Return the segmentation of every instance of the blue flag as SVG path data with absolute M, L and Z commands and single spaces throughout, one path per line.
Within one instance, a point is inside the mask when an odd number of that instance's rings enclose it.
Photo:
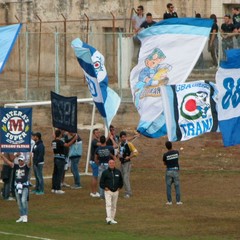
M 31 142 L 32 114 L 32 108 L 0 108 L 0 115 L 1 123 L 0 136 L 1 152 L 29 152 L 31 148 Z
M 88 85 L 90 91 L 93 98 L 95 104 L 101 115 L 104 119 L 106 127 L 109 127 L 114 116 L 115 116 L 120 105 L 120 97 L 112 89 L 108 87 L 108 78 L 106 69 L 104 65 L 104 57 L 98 50 L 77 38 L 77 39 L 73 40 L 71 45 L 75 52 L 78 61 L 84 72 Z
M 163 105 L 160 88 L 162 85 L 183 83 L 187 79 L 198 59 L 204 47 L 209 35 L 213 21 L 210 19 L 188 18 L 171 18 L 157 23 L 150 27 L 140 32 L 138 35 L 141 42 L 141 47 L 138 60 L 138 64 L 132 69 L 130 77 L 131 89 L 133 97 L 134 103 L 140 115 L 140 120 L 138 126 L 138 131 L 142 134 L 148 137 L 157 138 L 167 134 L 167 132 L 163 110 Z
M 13 24 L 15 25 L 3 26 L 5 27 L 0 27 L 0 73 L 2 72 L 7 60 L 14 45 L 22 26 L 22 24 Z
M 227 61 L 221 62 L 220 67 L 216 74 L 216 82 L 218 90 L 218 113 L 219 127 L 222 135 L 224 146 L 232 146 L 240 144 L 240 49 L 232 49 L 226 51 Z

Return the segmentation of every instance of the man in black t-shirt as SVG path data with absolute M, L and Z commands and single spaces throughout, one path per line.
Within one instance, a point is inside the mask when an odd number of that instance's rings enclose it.
M 173 182 L 175 186 L 176 196 L 176 201 L 177 205 L 181 205 L 182 204 L 181 199 L 180 189 L 179 170 L 179 162 L 178 164 L 179 157 L 179 153 L 177 150 L 173 150 L 172 147 L 172 143 L 169 141 L 168 140 L 165 144 L 165 145 L 168 150 L 163 156 L 163 161 L 166 166 L 166 176 L 165 181 L 166 179 L 166 185 L 167 189 L 166 190 L 167 194 L 167 198 L 168 202 L 165 204 L 170 205 L 172 205 L 171 186 Z
M 145 29 L 150 27 L 157 22 L 153 21 L 152 16 L 152 14 L 151 13 L 147 13 L 146 16 L 146 21 L 143 22 L 140 26 L 140 28 L 144 28 Z
M 224 22 L 221 26 L 222 45 L 223 56 L 224 60 L 226 57 L 226 53 L 224 52 L 228 49 L 232 49 L 233 47 L 233 34 L 232 34 L 234 30 L 234 26 L 231 22 L 231 16 L 227 14 L 227 15 L 224 16 Z
M 52 178 L 52 188 L 51 192 L 53 193 L 60 194 L 64 194 L 65 192 L 61 190 L 61 182 L 64 171 L 66 152 L 66 147 L 70 147 L 76 140 L 78 137 L 77 133 L 68 143 L 64 143 L 62 139 L 62 133 L 59 129 L 55 131 L 55 138 L 52 142 L 52 147 L 54 155 L 54 168 Z
M 236 34 L 237 44 L 239 49 L 240 47 L 240 12 L 238 7 L 236 7 L 232 8 L 232 10 L 233 16 L 232 16 L 234 27 L 234 33 Z
M 96 149 L 95 154 L 95 164 L 96 162 L 99 166 L 99 179 L 101 178 L 102 172 L 108 168 L 108 163 L 110 159 L 116 160 L 116 158 L 114 154 L 114 150 L 113 146 L 107 146 L 106 143 L 106 138 L 104 135 L 100 137 L 100 141 L 101 145 Z M 104 198 L 104 189 L 100 188 L 99 189 L 100 197 L 103 198 Z

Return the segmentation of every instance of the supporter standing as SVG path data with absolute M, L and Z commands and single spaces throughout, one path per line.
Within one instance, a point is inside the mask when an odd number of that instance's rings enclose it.
M 70 147 L 76 140 L 78 136 L 77 135 L 77 134 L 72 138 L 70 142 L 66 143 L 63 142 L 61 138 L 62 138 L 62 134 L 61 130 L 56 130 L 55 133 L 55 138 L 52 142 L 52 147 L 54 154 L 54 166 L 52 178 L 52 192 L 58 194 L 64 194 L 65 192 L 61 190 L 61 182 L 64 171 L 65 161 L 66 156 L 65 153 L 65 147 Z
M 98 179 L 99 169 L 98 165 L 95 161 L 95 152 L 96 150 L 101 144 L 99 140 L 100 140 L 100 133 L 99 129 L 94 129 L 93 132 L 93 138 L 91 144 L 91 150 L 90 163 L 92 170 L 91 190 L 90 196 L 93 197 L 100 197 L 100 195 L 97 191 L 98 185 Z
M 8 159 L 2 154 L 0 154 L 0 156 L 6 164 L 8 164 L 14 170 L 15 174 L 15 193 L 20 214 L 20 218 L 15 222 L 24 222 L 24 223 L 28 222 L 28 211 L 29 191 L 29 185 L 28 176 L 31 165 L 31 159 L 26 165 L 24 155 L 20 155 L 18 158 L 18 164 L 15 164 Z
M 150 27 L 157 22 L 153 21 L 152 16 L 152 15 L 149 11 L 146 15 L 146 21 L 143 22 L 140 26 L 140 28 L 144 28 L 145 29 Z
M 169 201 L 165 204 L 170 205 L 172 205 L 171 187 L 172 183 L 173 183 L 175 187 L 176 197 L 176 201 L 177 205 L 181 205 L 182 204 L 181 199 L 180 188 L 179 169 L 179 162 L 178 164 L 179 158 L 179 153 L 177 150 L 173 150 L 172 147 L 172 143 L 169 141 L 168 140 L 165 144 L 165 145 L 168 150 L 163 156 L 163 161 L 166 166 L 166 173 L 165 177 L 166 183 L 167 201 Z
M 178 18 L 177 12 L 174 11 L 174 7 L 172 3 L 168 3 L 166 7 L 167 7 L 167 11 L 164 13 L 163 18 L 164 19 L 174 18 Z
M 218 36 L 218 28 L 219 30 L 217 23 L 217 18 L 215 14 L 211 14 L 210 17 L 210 19 L 214 19 L 212 20 L 214 21 L 211 29 L 210 36 L 208 43 L 208 50 L 210 53 L 212 58 L 213 64 L 213 66 L 209 68 L 216 68 L 218 65 L 218 43 L 219 45 Z
M 69 159 L 71 163 L 71 171 L 73 175 L 74 181 L 74 185 L 70 188 L 74 189 L 78 189 L 82 188 L 80 178 L 79 169 L 79 164 L 82 154 L 82 140 L 78 134 L 76 142 L 70 146 L 69 155 Z M 75 137 L 74 134 L 75 133 L 69 133 L 70 139 L 69 139 L 70 141 Z M 74 148 L 78 150 L 76 150 L 74 152 Z
M 108 165 L 108 169 L 104 171 L 103 172 L 100 179 L 100 188 L 104 189 L 106 206 L 106 216 L 107 214 L 106 220 L 107 224 L 117 224 L 117 221 L 115 221 L 116 210 L 117 208 L 117 204 L 119 193 L 119 188 L 120 190 L 123 186 L 123 181 L 121 173 L 121 171 L 115 168 L 115 161 L 113 160 L 109 160 Z
M 103 134 L 100 138 L 100 143 L 101 145 L 96 149 L 95 154 L 95 163 L 97 163 L 99 167 L 99 171 L 98 176 L 100 179 L 104 169 L 105 171 L 108 167 L 108 163 L 110 159 L 112 159 L 116 160 L 116 158 L 114 154 L 114 150 L 113 146 L 107 146 L 106 143 L 106 138 Z M 100 198 L 104 199 L 104 189 L 101 188 L 101 187 L 99 188 Z
M 44 159 L 45 151 L 45 147 L 41 138 L 41 134 L 40 132 L 32 133 L 33 139 L 35 142 L 32 152 L 33 154 L 33 166 L 34 174 L 36 179 L 36 183 L 35 190 L 31 191 L 37 194 L 35 195 L 40 195 L 44 194 L 44 186 L 43 171 Z
M 240 47 L 240 12 L 238 7 L 236 7 L 232 8 L 232 10 L 233 16 L 232 16 L 234 27 L 234 33 L 236 33 L 237 45 L 239 49 Z
M 234 26 L 231 21 L 231 16 L 227 14 L 224 17 L 224 22 L 221 26 L 222 45 L 223 57 L 225 59 L 226 59 L 226 55 L 225 51 L 228 49 L 232 49 L 233 47 L 233 34 Z
M 196 69 L 203 69 L 204 67 L 203 53 L 202 51 L 197 62 L 195 66 Z M 201 18 L 201 14 L 200 13 L 196 13 L 195 17 L 197 18 Z
M 132 62 L 133 60 L 133 65 L 136 65 L 138 60 L 139 51 L 141 44 L 141 43 L 138 37 L 138 33 L 140 30 L 140 26 L 146 19 L 146 17 L 144 15 L 144 7 L 141 5 L 137 7 L 137 14 L 132 17 L 132 24 L 134 36 L 133 35 L 134 50 L 133 57 Z
M 118 146 L 119 142 L 119 137 L 116 133 L 116 130 L 114 126 L 112 125 L 111 124 L 109 130 L 110 128 L 110 130 L 106 143 L 109 146 L 113 146 L 113 147 L 115 151 L 115 155 L 117 155 Z
M 66 147 L 64 147 L 65 161 L 64 170 L 63 175 L 61 181 L 61 187 L 70 187 L 70 185 L 69 184 L 65 182 L 65 175 L 69 168 L 70 162 L 68 154 L 69 152 L 69 147 L 64 146 Z M 62 137 L 61 139 L 64 143 L 69 142 L 68 136 L 68 132 L 67 132 L 64 130 L 59 129 L 61 132 Z
M 127 135 L 125 131 L 121 131 L 123 132 L 120 132 L 120 140 L 119 151 L 118 156 L 121 163 L 121 170 L 123 178 L 124 187 L 125 191 L 125 198 L 129 198 L 132 194 L 132 191 L 130 183 L 131 162 L 131 159 L 137 156 L 138 155 L 138 151 L 137 150 L 132 143 L 127 140 Z
M 12 198 L 15 197 L 15 193 L 13 193 L 14 189 L 12 189 L 12 186 L 14 186 L 14 184 L 12 184 L 14 172 L 13 174 L 13 168 L 8 164 L 4 162 L 2 167 L 1 176 L 2 182 L 3 180 L 2 196 L 4 200 L 12 201 L 16 199 Z M 5 153 L 5 157 L 11 161 L 12 162 L 13 162 L 15 157 L 14 155 L 9 153 Z M 12 193 L 12 196 L 9 195 Z
M 137 14 L 132 17 L 132 25 L 134 33 L 135 34 L 137 34 L 139 32 L 141 24 L 146 20 L 146 17 L 144 15 L 144 7 L 141 5 L 137 7 Z

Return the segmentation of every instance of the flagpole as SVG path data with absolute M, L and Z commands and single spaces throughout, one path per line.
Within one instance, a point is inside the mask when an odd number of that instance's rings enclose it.
M 59 71 L 58 67 L 59 63 L 58 48 L 58 33 L 56 28 L 55 37 L 55 92 L 58 93 L 59 93 L 59 80 L 58 76 L 59 78 L 58 74 L 59 75 L 58 69 Z
M 88 174 L 89 163 L 90 159 L 91 149 L 92 137 L 94 125 L 95 115 L 95 111 L 96 107 L 94 103 L 93 104 L 92 114 L 91 125 L 89 138 L 88 149 L 86 163 L 85 174 Z M 92 158 L 91 160 L 93 160 Z
M 26 86 L 25 95 L 25 99 L 28 100 L 28 55 L 29 41 L 28 42 L 29 38 L 28 40 L 29 36 L 28 38 L 29 35 L 27 25 L 26 28 L 26 50 L 25 48 L 26 54 Z

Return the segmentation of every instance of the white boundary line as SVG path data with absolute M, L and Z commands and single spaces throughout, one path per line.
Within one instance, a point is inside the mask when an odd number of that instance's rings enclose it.
M 14 236 L 23 237 L 34 239 L 45 240 L 55 240 L 53 239 L 45 238 L 34 236 L 19 234 L 12 233 L 6 232 L 4 232 L 0 231 L 0 234 L 6 235 L 10 235 Z

